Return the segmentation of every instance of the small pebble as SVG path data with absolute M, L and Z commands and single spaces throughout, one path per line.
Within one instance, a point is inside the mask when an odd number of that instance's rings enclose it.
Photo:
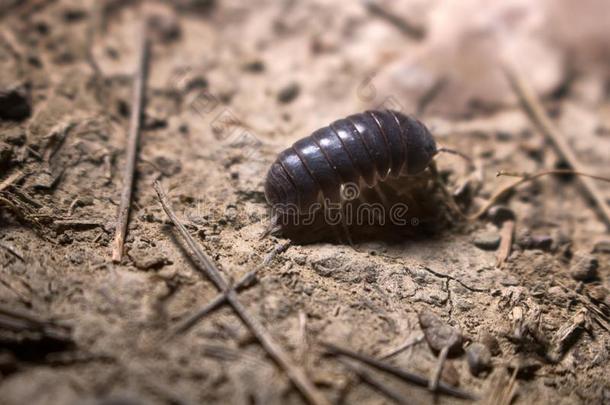
M 66 9 L 65 8 L 63 15 L 64 20 L 68 23 L 74 23 L 83 20 L 87 15 L 86 11 L 82 9 L 75 7 L 70 7 Z
M 495 336 L 486 331 L 485 331 L 480 334 L 480 342 L 485 345 L 493 356 L 501 355 L 501 351 L 499 343 Z
M 153 160 L 157 168 L 159 168 L 163 175 L 169 177 L 173 175 L 178 174 L 182 169 L 181 162 L 178 160 L 171 159 L 163 155 L 159 155 L 161 156 L 156 156 Z
M 504 141 L 502 142 L 510 141 L 513 139 L 513 135 L 512 133 L 508 131 L 504 131 L 500 130 L 495 133 L 495 136 L 498 141 Z
M 484 250 L 496 250 L 500 243 L 500 237 L 497 233 L 484 232 L 486 233 L 481 233 L 476 236 L 473 241 L 473 244 L 477 247 Z
M 424 310 L 418 314 L 420 324 L 425 336 L 427 342 L 433 350 L 439 352 L 445 347 L 449 347 L 449 353 L 454 354 L 460 351 L 461 349 L 463 338 L 460 331 L 446 323 L 438 316 L 430 310 Z
M 485 345 L 481 343 L 476 342 L 468 346 L 466 350 L 467 361 L 471 372 L 475 377 L 482 373 L 490 369 L 491 363 L 491 352 Z
M 488 217 L 495 225 L 500 226 L 504 222 L 508 220 L 514 220 L 515 216 L 514 212 L 506 206 L 502 205 L 495 205 L 489 209 L 488 213 Z
M 598 240 L 594 245 L 592 253 L 602 253 L 606 254 L 610 253 L 610 240 Z
M 142 127 L 148 130 L 153 130 L 162 129 L 167 127 L 167 120 L 165 117 L 152 115 L 154 114 L 144 114 L 143 120 Z
M 523 249 L 534 249 L 546 251 L 550 251 L 553 245 L 553 238 L 548 235 L 530 235 L 528 232 L 519 238 L 518 243 Z
M 572 258 L 571 267 L 569 271 L 572 278 L 579 281 L 589 281 L 597 277 L 598 260 L 592 255 L 587 253 L 581 252 L 576 252 Z
M 167 265 L 172 264 L 171 260 L 160 254 L 150 250 L 141 250 L 135 249 L 129 252 L 129 256 L 133 262 L 136 267 L 141 270 L 146 270 L 159 269 Z
M 300 86 L 294 82 L 282 88 L 279 92 L 277 96 L 277 100 L 281 103 L 285 103 L 286 104 L 291 102 L 295 100 L 298 96 L 300 92 Z
M 207 78 L 199 75 L 196 75 L 189 78 L 183 83 L 183 87 L 182 91 L 186 92 L 195 91 L 201 91 L 207 89 L 209 86 L 209 82 Z M 198 101 L 197 100 L 193 101 L 194 108 L 196 107 L 196 102 L 198 102 L 205 106 L 204 102 L 212 104 L 206 107 L 211 109 L 213 104 L 215 107 L 215 101 L 211 99 L 205 99 L 206 96 L 202 96 L 201 95 L 202 99 Z
M 168 43 L 178 40 L 181 35 L 181 29 L 179 21 L 174 15 L 168 15 L 154 14 L 149 19 L 149 26 L 150 30 L 157 38 L 159 42 Z
M 31 113 L 31 108 L 30 103 L 25 86 L 18 86 L 12 88 L 0 89 L 0 119 L 19 121 L 29 117 Z
M 265 65 L 263 61 L 259 59 L 251 59 L 253 60 L 246 61 L 243 65 L 243 69 L 246 71 L 253 73 L 259 73 L 264 71 L 265 69 Z
M 563 288 L 559 286 L 553 286 L 548 289 L 548 294 L 556 296 L 557 295 L 565 295 L 564 292 Z

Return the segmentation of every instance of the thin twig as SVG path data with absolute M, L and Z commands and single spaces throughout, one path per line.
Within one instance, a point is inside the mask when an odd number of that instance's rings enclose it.
M 424 339 L 424 335 L 420 333 L 413 337 L 409 337 L 404 343 L 379 357 L 383 359 L 387 359 L 413 346 L 423 341 Z
M 56 323 L 49 320 L 42 319 L 28 312 L 5 306 L 0 303 L 0 328 L 8 329 L 16 332 L 29 331 L 39 332 L 51 338 L 63 341 L 70 341 L 71 337 L 70 328 Z
M 515 392 L 515 388 L 516 372 L 520 369 L 516 366 L 511 376 L 507 376 L 505 373 L 497 374 L 494 379 L 490 382 L 491 387 L 485 399 L 484 405 L 510 405 Z
M 174 213 L 160 184 L 157 180 L 154 186 L 164 211 L 176 227 L 188 246 L 198 266 L 214 284 L 219 291 L 227 291 L 226 301 L 233 307 L 235 312 L 258 340 L 262 346 L 267 352 L 286 373 L 295 386 L 311 404 L 329 404 L 328 400 L 317 390 L 303 371 L 292 363 L 288 356 L 284 351 L 273 339 L 269 333 L 259 321 L 250 314 L 240 301 L 235 291 L 231 289 L 220 273 L 217 267 L 194 240 Z
M 253 283 L 256 277 L 257 269 L 256 269 L 249 272 L 245 275 L 230 289 L 219 294 L 211 301 L 199 310 L 182 321 L 179 324 L 171 334 L 170 338 L 187 332 L 202 319 L 213 312 L 224 304 L 226 303 L 228 292 L 232 290 L 239 291 Z
M 545 170 L 532 174 L 523 173 L 519 174 L 514 173 L 501 170 L 497 173 L 496 177 L 506 176 L 521 177 L 521 178 L 497 191 L 479 211 L 469 217 L 470 220 L 475 220 L 486 214 L 487 211 L 508 193 L 524 183 L 530 182 L 538 178 L 549 175 L 566 174 L 581 176 L 601 181 L 610 182 L 610 178 L 585 173 L 569 169 L 553 169 L 551 170 Z
M 403 370 L 397 367 L 368 356 L 354 352 L 350 350 L 338 347 L 329 343 L 322 343 L 331 353 L 346 356 L 355 359 L 375 368 L 393 375 L 407 382 L 423 387 L 428 387 L 428 378 L 409 372 Z M 472 394 L 445 383 L 443 381 L 439 381 L 438 386 L 438 392 L 454 396 L 454 397 L 473 400 L 478 398 Z
M 410 402 L 406 400 L 405 396 L 393 389 L 387 386 L 376 378 L 374 377 L 361 366 L 353 362 L 339 358 L 337 360 L 353 372 L 364 382 L 376 390 L 399 404 L 410 404 Z
M 602 176 L 585 173 L 569 169 L 552 169 L 546 170 L 533 174 L 527 173 L 521 173 L 511 172 L 504 170 L 499 170 L 495 177 L 507 176 L 514 177 L 519 177 L 526 181 L 532 180 L 536 178 L 548 175 L 572 175 L 588 177 L 593 179 L 610 183 L 610 178 Z
M 519 367 L 515 367 L 513 372 L 508 383 L 503 392 L 500 400 L 497 404 L 504 405 L 510 405 L 514 396 L 516 389 L 516 377 L 518 373 Z
M 554 125 L 544 110 L 540 102 L 535 94 L 524 78 L 513 68 L 507 65 L 505 68 L 505 73 L 512 88 L 519 99 L 522 107 L 524 111 L 537 129 L 547 138 L 551 141 L 561 159 L 562 159 L 574 170 L 578 172 L 584 172 L 583 167 L 563 135 Z M 598 209 L 598 213 L 610 231 L 610 208 L 605 201 L 604 197 L 601 192 L 591 178 L 582 176 L 579 179 L 587 195 L 594 203 Z
M 299 341 L 297 351 L 297 358 L 300 363 L 303 364 L 306 358 L 306 356 L 309 350 L 308 334 L 307 325 L 307 315 L 304 311 L 300 310 L 298 314 L 299 322 Z
M 514 236 L 515 228 L 515 221 L 511 219 L 503 222 L 501 227 L 500 234 L 500 244 L 497 255 L 497 266 L 502 266 L 506 261 L 510 255 Z
M 387 21 L 398 29 L 408 37 L 416 40 L 420 40 L 424 38 L 426 33 L 424 28 L 415 25 L 401 17 L 389 11 L 377 3 L 376 0 L 363 0 L 362 2 L 368 11 Z
M 20 180 L 25 174 L 24 172 L 18 170 L 13 173 L 0 183 L 0 192 L 4 190 L 11 185 L 16 182 Z
M 206 316 L 213 312 L 221 306 L 226 303 L 227 295 L 227 291 L 226 291 L 219 294 L 211 301 L 191 315 L 179 323 L 179 324 L 167 337 L 167 341 L 178 335 L 183 334 L 189 330 L 198 322 Z M 245 274 L 232 288 L 234 291 L 240 291 L 252 285 L 256 280 L 257 273 L 271 262 L 276 255 L 286 250 L 290 243 L 289 241 L 288 243 L 281 244 L 273 248 L 264 259 L 263 262 L 254 269 Z
M 101 29 L 101 19 L 103 4 L 101 3 L 95 3 L 91 12 L 91 18 L 86 30 L 86 42 L 85 59 L 93 71 L 93 78 L 96 89 L 99 93 L 99 88 L 103 79 L 104 75 L 100 67 L 95 58 L 94 51 L 93 53 L 96 32 Z
M 26 53 L 15 37 L 12 31 L 7 29 L 2 29 L 0 32 L 0 38 L 4 43 L 8 51 L 12 54 L 13 58 L 21 62 L 23 60 Z
M 441 351 L 438 358 L 436 367 L 433 372 L 430 380 L 428 384 L 428 389 L 433 392 L 436 392 L 439 384 L 441 375 L 446 361 L 449 350 L 449 346 L 444 346 Z
M 123 179 L 123 185 L 116 227 L 114 245 L 113 243 L 112 260 L 115 262 L 121 262 L 131 203 L 139 138 L 146 82 L 148 53 L 147 20 L 142 23 L 138 63 L 134 86 L 133 97 L 131 105 L 131 111 L 130 124 L 126 154 L 126 164 Z
M 43 325 L 49 322 L 25 311 L 17 309 L 0 304 L 0 314 L 16 318 L 22 319 L 32 324 L 39 325 Z
M 556 285 L 557 284 L 566 290 L 572 292 L 577 292 L 576 296 L 578 300 L 582 305 L 592 313 L 593 317 L 598 323 L 606 332 L 610 332 L 610 319 L 606 313 L 603 308 L 600 308 L 592 302 L 590 298 L 582 293 L 582 291 L 575 291 L 574 289 L 570 288 L 559 280 L 555 280 Z
M 24 257 L 15 249 L 11 246 L 0 242 L 0 248 L 3 248 L 22 262 L 25 262 Z
M 421 117 L 425 112 L 428 107 L 440 94 L 446 87 L 449 82 L 448 78 L 445 76 L 443 76 L 434 81 L 434 82 L 417 101 L 416 116 Z

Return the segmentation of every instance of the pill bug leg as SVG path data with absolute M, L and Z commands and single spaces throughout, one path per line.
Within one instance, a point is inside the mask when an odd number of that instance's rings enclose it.
M 348 228 L 346 224 L 344 213 L 344 206 L 343 201 L 340 201 L 340 216 L 339 220 L 337 224 L 329 224 L 336 239 L 338 244 L 345 244 L 346 241 L 350 246 L 354 246 L 352 238 Z
M 367 187 L 361 192 L 354 205 L 356 209 L 352 212 L 354 222 L 356 226 L 365 228 L 368 227 L 383 226 L 385 223 L 385 207 L 375 198 L 370 194 L 376 194 L 373 188 L 369 188 Z
M 270 235 L 276 234 L 278 232 L 283 228 L 279 222 L 279 218 L 277 214 L 273 214 L 265 231 L 261 234 L 260 239 L 264 239 Z
M 341 198 L 341 222 L 340 224 L 348 242 L 351 247 L 355 250 L 357 250 L 354 244 L 351 234 L 349 230 L 349 222 L 347 216 L 347 203 L 350 201 L 343 198 Z
M 379 185 L 379 183 L 377 183 L 373 188 L 374 191 L 386 210 L 390 208 L 390 204 L 388 199 L 386 195 L 381 189 Z
M 338 244 L 344 244 L 344 240 L 341 233 L 341 229 L 340 226 L 336 225 L 331 225 L 330 228 L 331 228 L 336 240 Z

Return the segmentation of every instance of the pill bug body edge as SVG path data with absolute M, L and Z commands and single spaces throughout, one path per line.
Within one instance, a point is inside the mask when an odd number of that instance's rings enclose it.
M 302 139 L 280 153 L 268 172 L 265 184 L 265 195 L 268 203 L 272 206 L 294 207 L 299 214 L 306 212 L 323 198 L 327 201 L 338 203 L 341 199 L 341 186 L 347 184 L 363 185 L 374 187 L 388 178 L 421 173 L 426 168 L 437 151 L 436 144 L 428 129 L 419 121 L 413 118 L 392 110 L 368 111 L 340 119 Z

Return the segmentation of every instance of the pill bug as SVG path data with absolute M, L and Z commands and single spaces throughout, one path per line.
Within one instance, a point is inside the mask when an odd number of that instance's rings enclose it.
M 283 212 L 290 211 L 297 214 L 304 214 L 311 211 L 311 207 L 322 202 L 339 203 L 345 195 L 345 186 L 349 185 L 372 189 L 389 179 L 419 174 L 427 168 L 435 155 L 439 152 L 434 139 L 425 125 L 416 119 L 392 110 L 360 112 L 336 121 L 295 142 L 292 146 L 281 152 L 268 171 L 265 183 L 265 196 L 273 211 L 272 222 L 268 232 L 274 232 L 282 228 L 277 222 L 278 216 Z

